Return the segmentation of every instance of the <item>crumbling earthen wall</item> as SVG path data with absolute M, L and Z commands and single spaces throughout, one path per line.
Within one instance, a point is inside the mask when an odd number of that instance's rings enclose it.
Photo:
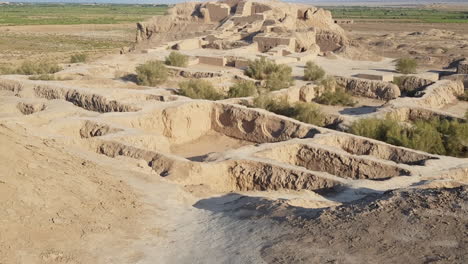
M 337 76 L 336 78 L 338 85 L 344 86 L 346 90 L 355 95 L 378 99 L 387 100 L 394 99 L 400 96 L 401 93 L 399 88 L 394 84 L 380 81 L 366 80 L 355 78 Z
M 414 76 L 401 76 L 400 79 L 399 87 L 404 90 L 410 91 L 417 90 L 421 90 L 434 83 L 434 81 Z
M 457 67 L 457 73 L 460 74 L 468 74 L 468 60 L 464 59 L 466 60 L 459 62 L 459 63 Z
M 374 80 L 380 81 L 391 82 L 393 81 L 393 75 L 391 74 L 357 74 L 352 76 L 363 79 Z
M 294 51 L 295 49 L 295 43 L 296 43 L 294 38 L 280 37 L 271 36 L 265 35 L 267 36 L 255 36 L 253 40 L 255 42 L 258 44 L 258 48 L 260 52 L 264 52 L 268 51 L 273 48 L 282 45 L 287 46 L 290 50 Z
M 319 128 L 309 125 L 305 125 L 291 119 L 287 119 L 269 114 L 263 110 L 253 111 L 247 108 L 225 104 L 217 104 L 213 107 L 212 118 L 212 128 L 216 131 L 229 136 L 247 141 L 260 143 L 263 142 L 277 142 L 292 138 L 305 138 L 312 137 L 320 131 Z
M 205 19 L 205 22 L 219 22 L 228 17 L 230 13 L 230 6 L 224 3 L 208 2 L 201 11 L 204 15 Z

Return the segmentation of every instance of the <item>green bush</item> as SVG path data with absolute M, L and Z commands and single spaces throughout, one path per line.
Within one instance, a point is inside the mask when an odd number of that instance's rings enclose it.
M 320 110 L 319 106 L 313 103 L 308 103 L 300 102 L 293 104 L 288 103 L 285 97 L 276 100 L 267 95 L 260 95 L 254 99 L 252 107 L 262 108 L 271 112 L 281 115 L 289 117 L 307 123 L 319 126 L 325 125 L 325 118 L 324 114 Z
M 292 77 L 292 68 L 286 65 L 282 64 L 279 65 L 262 57 L 262 58 L 254 60 L 249 62 L 249 65 L 245 71 L 245 74 L 250 77 L 259 80 L 265 80 L 265 88 L 271 91 L 287 88 L 294 84 L 294 81 Z
M 228 94 L 228 98 L 246 97 L 253 96 L 257 94 L 257 87 L 254 82 L 250 81 L 243 81 L 245 80 L 237 82 L 229 89 Z
M 306 64 L 304 72 L 304 80 L 309 81 L 316 81 L 324 78 L 326 74 L 325 70 L 311 61 L 308 61 Z
M 218 100 L 223 99 L 223 95 L 217 91 L 209 81 L 197 79 L 193 79 L 195 80 L 191 80 L 179 83 L 180 93 L 181 95 L 196 99 Z
M 347 92 L 345 90 L 343 87 L 337 87 L 335 91 L 333 92 L 329 90 L 327 90 L 321 95 L 314 100 L 316 102 L 320 104 L 333 105 L 351 106 L 355 106 L 356 104 L 351 95 Z
M 0 68 L 0 74 L 13 74 L 15 73 L 15 69 L 9 66 L 5 65 L 1 65 Z
M 375 139 L 389 143 L 394 145 L 406 147 L 423 151 L 435 154 L 459 157 L 468 157 L 468 123 L 463 123 L 456 121 L 440 120 L 436 118 L 429 120 L 419 120 L 411 124 L 402 124 L 390 118 L 384 119 L 362 119 L 355 122 L 350 127 L 349 132 L 358 135 Z
M 41 75 L 37 75 L 31 76 L 30 75 L 29 80 L 44 80 L 48 81 L 51 80 L 55 80 L 55 76 L 51 74 L 43 74 Z
M 166 57 L 165 62 L 166 65 L 178 67 L 187 67 L 188 63 L 188 56 L 187 56 L 175 51 L 172 51 L 169 56 Z
M 86 62 L 88 58 L 87 54 L 81 53 L 83 54 L 75 54 L 70 57 L 70 63 L 81 63 Z
M 409 58 L 401 58 L 396 61 L 396 70 L 401 73 L 406 74 L 412 74 L 416 73 L 417 65 L 417 64 L 416 60 Z
M 325 117 L 323 113 L 321 111 L 318 105 L 311 103 L 299 102 L 294 105 L 295 107 L 296 115 L 291 118 L 293 118 L 303 122 L 319 126 L 324 126 L 325 124 Z
M 41 75 L 34 75 L 29 77 L 28 79 L 31 80 L 37 80 L 54 81 L 62 81 L 73 80 L 73 78 L 69 77 L 57 77 L 52 74 L 43 74 Z
M 44 61 L 36 62 L 28 61 L 24 61 L 19 68 L 17 68 L 13 73 L 25 75 L 42 74 L 52 74 L 62 70 L 60 66 L 56 63 Z
M 168 70 L 161 61 L 149 61 L 144 64 L 140 65 L 136 67 L 137 79 L 137 83 L 140 85 L 155 86 L 163 83 L 167 80 L 168 76 Z

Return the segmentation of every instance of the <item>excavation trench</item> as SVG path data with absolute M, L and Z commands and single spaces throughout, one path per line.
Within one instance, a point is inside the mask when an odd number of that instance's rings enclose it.
M 294 138 L 310 138 L 320 133 L 320 128 L 298 122 L 291 119 L 275 115 L 268 112 L 239 106 L 205 101 L 192 101 L 190 102 L 180 102 L 169 104 L 163 108 L 157 108 L 125 116 L 109 116 L 105 117 L 107 121 L 137 130 L 158 142 L 159 151 L 170 152 L 176 155 L 195 160 L 199 160 L 204 156 L 213 152 L 223 152 L 248 145 L 282 141 Z
M 308 190 L 320 193 L 327 193 L 336 191 L 343 184 L 338 180 L 318 174 L 305 171 L 252 160 L 230 160 L 221 162 L 207 163 L 192 162 L 188 160 L 160 153 L 153 152 L 122 144 L 117 142 L 97 140 L 94 149 L 98 153 L 114 158 L 118 156 L 124 156 L 135 159 L 144 160 L 159 176 L 178 181 L 183 178 L 182 184 L 202 184 L 213 187 L 222 191 L 250 191 L 255 190 L 262 191 L 288 189 L 289 190 Z
M 260 152 L 255 155 L 271 159 L 290 164 L 303 167 L 309 170 L 325 172 L 342 178 L 361 179 L 384 180 L 392 177 L 403 176 L 408 176 L 412 173 L 407 170 L 391 164 L 387 164 L 384 162 L 380 162 L 373 159 L 350 155 L 343 151 L 335 151 L 315 145 L 303 145 L 291 144 L 272 148 Z
M 98 112 L 102 113 L 111 112 L 133 112 L 141 110 L 138 108 L 120 103 L 114 100 L 107 100 L 104 96 L 95 94 L 89 94 L 73 89 L 65 89 L 56 87 L 52 87 L 43 85 L 39 85 L 34 87 L 34 91 L 36 96 L 50 100 L 56 99 L 60 99 L 65 100 L 72 103 L 77 106 L 90 111 Z
M 438 158 L 434 156 L 420 152 L 395 146 L 374 140 L 369 139 L 356 136 L 351 136 L 342 134 L 340 135 L 328 135 L 325 137 L 318 138 L 313 141 L 316 143 L 338 148 L 353 155 L 361 155 L 370 156 L 381 159 L 409 165 L 417 165 L 424 166 L 427 160 L 438 159 Z

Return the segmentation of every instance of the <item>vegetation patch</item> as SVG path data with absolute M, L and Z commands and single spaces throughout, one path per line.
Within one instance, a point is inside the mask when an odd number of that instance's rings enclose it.
M 87 61 L 88 59 L 88 58 L 87 54 L 83 53 L 79 54 L 75 54 L 70 57 L 70 63 L 83 63 Z
M 166 57 L 165 62 L 166 65 L 178 67 L 187 67 L 188 63 L 188 56 L 187 56 L 175 51 L 172 51 L 169 56 Z
M 160 61 L 149 61 L 144 64 L 140 65 L 136 68 L 137 78 L 137 82 L 139 85 L 154 86 L 164 83 L 168 77 L 168 71 L 164 64 Z
M 258 91 L 257 92 L 257 87 L 254 82 L 242 80 L 237 82 L 231 87 L 230 88 L 228 92 L 228 96 L 229 98 L 248 97 L 257 95 Z
M 468 157 L 468 123 L 455 121 L 441 120 L 437 118 L 429 120 L 419 120 L 410 124 L 401 123 L 391 118 L 381 119 L 373 119 L 362 119 L 355 122 L 350 127 L 349 132 L 358 135 L 375 139 L 386 142 L 393 145 L 401 146 L 423 151 L 430 153 L 441 155 L 447 155 L 457 157 Z
M 318 104 L 333 105 L 352 106 L 356 106 L 356 102 L 353 98 L 352 95 L 345 91 L 346 90 L 342 87 L 338 87 L 334 90 L 336 91 L 327 90 L 321 95 L 315 99 L 315 102 L 320 103 Z
M 468 16 L 467 12 L 461 11 L 456 11 L 440 9 L 409 8 L 405 7 L 377 7 L 355 6 L 349 6 L 345 7 L 341 6 L 330 6 L 325 9 L 332 11 L 333 18 L 338 19 L 354 19 L 377 20 L 385 20 L 386 23 L 390 22 L 405 23 L 411 22 L 418 23 L 468 23 Z
M 62 70 L 62 69 L 57 63 L 48 61 L 41 61 L 37 62 L 31 61 L 24 61 L 18 68 L 4 67 L 3 66 L 0 70 L 1 74 L 10 74 L 31 75 L 35 75 L 52 74 Z
M 309 81 L 316 81 L 320 80 L 324 78 L 326 74 L 325 70 L 311 61 L 308 61 L 306 64 L 304 71 L 304 80 Z
M 2 16 L 0 16 L 0 25 L 60 25 L 83 24 L 108 24 L 131 23 L 138 22 L 156 15 L 164 15 L 169 7 L 166 5 L 141 5 L 119 4 L 100 4 L 90 5 L 63 3 L 58 4 L 46 3 L 23 3 L 20 5 L 15 4 L 3 5 L 1 7 Z
M 286 65 L 282 64 L 277 64 L 262 57 L 262 58 L 251 61 L 250 62 L 245 72 L 246 75 L 257 80 L 265 80 L 265 88 L 271 91 L 287 88 L 294 84 L 294 81 L 292 77 L 292 68 Z
M 251 107 L 261 108 L 274 113 L 292 118 L 300 121 L 306 123 L 312 124 L 318 126 L 325 126 L 325 116 L 322 112 L 317 104 L 311 103 L 299 102 L 292 104 L 289 103 L 285 97 L 283 97 L 280 99 L 274 99 L 267 95 L 260 95 L 255 98 Z
M 189 97 L 195 99 L 218 100 L 222 99 L 224 98 L 223 94 L 219 93 L 213 86 L 211 82 L 204 80 L 196 79 L 191 80 L 179 83 L 180 93 L 181 95 Z
M 53 81 L 61 81 L 72 80 L 72 78 L 65 77 L 67 78 L 59 77 L 54 76 L 56 75 L 50 74 L 42 74 L 40 75 L 34 75 L 29 77 L 28 79 L 31 80 L 36 80 Z
M 413 59 L 409 58 L 401 58 L 396 61 L 396 71 L 397 71 L 404 74 L 412 74 L 416 73 L 417 65 L 417 61 Z

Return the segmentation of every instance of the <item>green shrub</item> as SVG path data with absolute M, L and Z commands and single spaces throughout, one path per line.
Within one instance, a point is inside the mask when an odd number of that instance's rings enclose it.
M 468 90 L 465 90 L 463 94 L 459 96 L 458 97 L 459 100 L 464 101 L 468 101 Z
M 245 74 L 250 77 L 259 80 L 265 80 L 265 88 L 271 91 L 287 88 L 294 84 L 294 81 L 292 77 L 292 68 L 286 65 L 282 64 L 279 65 L 262 57 L 262 58 L 254 60 L 249 62 L 249 65 L 245 71 Z
M 390 118 L 384 119 L 362 119 L 355 122 L 350 127 L 349 132 L 358 135 L 375 139 L 399 146 L 402 146 L 427 152 L 442 155 L 448 155 L 458 157 L 468 157 L 468 123 L 463 123 L 456 121 L 440 120 L 436 118 L 429 120 L 419 120 L 409 125 L 402 124 Z
M 254 99 L 252 107 L 262 108 L 271 112 L 281 115 L 289 117 L 307 123 L 319 126 L 323 126 L 325 123 L 325 117 L 321 111 L 318 105 L 312 103 L 308 103 L 300 102 L 293 104 L 288 103 L 285 97 L 276 100 L 267 95 L 260 95 Z
M 257 87 L 254 82 L 250 81 L 243 81 L 245 80 L 237 82 L 229 89 L 228 93 L 228 97 L 231 98 L 242 97 L 246 97 L 253 96 L 257 94 Z
M 326 74 L 325 70 L 311 61 L 308 61 L 306 64 L 304 71 L 304 80 L 309 81 L 316 81 L 324 78 Z
M 416 60 L 409 58 L 401 58 L 397 60 L 396 65 L 396 70 L 401 73 L 406 74 L 412 74 L 416 73 L 417 64 Z
M 223 99 L 223 95 L 217 91 L 209 81 L 197 79 L 193 79 L 195 80 L 191 80 L 179 83 L 180 93 L 181 95 L 196 99 L 218 100 Z
M 168 70 L 161 61 L 149 61 L 144 64 L 140 65 L 136 67 L 137 79 L 137 83 L 140 85 L 155 86 L 163 83 L 167 80 L 168 76 Z
M 316 102 L 320 104 L 333 105 L 352 106 L 356 105 L 356 103 L 353 99 L 351 95 L 347 92 L 345 90 L 343 87 L 337 87 L 335 91 L 333 92 L 329 90 L 327 90 L 321 95 L 315 99 L 315 103 Z
M 188 56 L 187 56 L 175 51 L 172 51 L 169 56 L 166 57 L 165 62 L 166 65 L 178 67 L 187 67 L 188 63 Z
M 42 74 L 52 74 L 62 70 L 60 66 L 56 63 L 44 61 L 36 62 L 28 61 L 24 61 L 19 68 L 17 68 L 13 73 L 25 75 Z
M 297 114 L 291 118 L 293 118 L 303 122 L 319 126 L 324 126 L 325 124 L 325 117 L 323 113 L 321 111 L 318 105 L 311 103 L 299 102 L 294 105 L 296 113 Z
M 393 81 L 393 83 L 399 87 L 401 90 L 401 88 L 403 85 L 403 81 L 405 77 L 406 76 L 394 76 Z
M 75 54 L 70 57 L 70 63 L 81 63 L 86 62 L 88 58 L 87 54 L 81 53 L 83 54 Z
M 1 65 L 0 68 L 0 74 L 14 74 L 16 72 L 15 69 L 12 68 L 12 67 L 4 65 Z
M 51 74 L 44 74 L 40 75 L 34 75 L 29 77 L 28 79 L 31 80 L 37 80 L 54 81 L 62 81 L 73 80 L 73 78 L 69 77 L 56 77 L 55 75 Z
M 265 85 L 265 88 L 271 91 L 274 91 L 287 88 L 294 84 L 292 77 L 292 68 L 286 65 L 278 65 L 277 69 L 278 70 L 273 72 L 267 77 Z
M 37 75 L 31 76 L 30 75 L 29 80 L 44 80 L 48 81 L 51 80 L 55 80 L 55 76 L 51 74 L 43 74 L 41 75 Z

